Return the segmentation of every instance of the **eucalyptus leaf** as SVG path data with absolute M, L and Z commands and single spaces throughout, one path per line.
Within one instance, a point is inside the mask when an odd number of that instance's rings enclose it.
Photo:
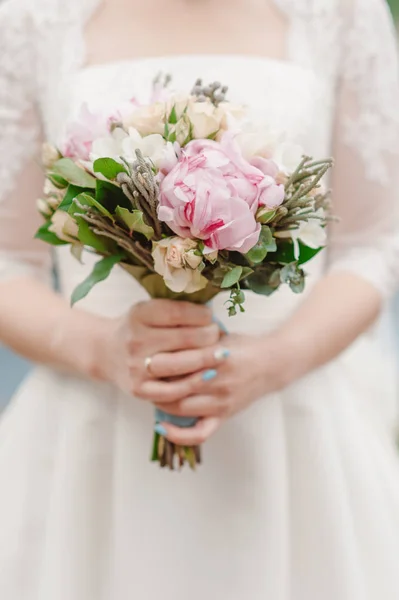
M 71 300 L 72 305 L 86 297 L 87 295 L 96 284 L 106 279 L 110 274 L 113 267 L 125 257 L 123 253 L 118 254 L 106 257 L 97 262 L 91 274 L 80 284 L 76 287 L 72 295 Z
M 118 206 L 115 212 L 116 216 L 126 224 L 132 234 L 133 231 L 143 234 L 150 241 L 154 235 L 154 229 L 146 224 L 144 220 L 144 216 L 142 212 L 138 210 L 129 211 L 128 209 Z
M 93 188 L 94 190 L 96 183 L 96 179 L 82 168 L 78 167 L 70 158 L 63 158 L 54 163 L 53 170 L 55 174 L 60 176 L 65 179 L 69 183 L 80 187 Z
M 266 226 L 262 226 L 259 238 L 257 243 L 246 255 L 246 257 L 251 263 L 258 264 L 264 261 L 269 251 L 275 251 L 277 247 L 274 237 L 270 228 Z
M 93 169 L 95 173 L 101 173 L 105 177 L 110 180 L 116 179 L 117 175 L 122 172 L 127 172 L 124 166 L 113 159 L 109 158 L 100 158 L 95 161 L 93 165 Z
M 39 228 L 34 237 L 52 245 L 57 246 L 66 245 L 68 242 L 59 239 L 53 232 L 49 231 L 49 227 L 52 225 L 51 221 L 48 221 Z
M 241 277 L 243 271 L 243 267 L 239 266 L 236 266 L 226 273 L 226 274 L 223 279 L 221 286 L 223 288 L 229 288 L 238 283 Z

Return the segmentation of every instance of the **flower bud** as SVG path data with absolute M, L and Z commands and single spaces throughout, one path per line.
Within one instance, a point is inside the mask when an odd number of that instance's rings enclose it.
M 46 200 L 40 198 L 40 199 L 37 200 L 36 205 L 37 209 L 42 215 L 47 217 L 51 215 L 53 211 L 51 209 Z
M 58 151 L 55 147 L 48 143 L 44 143 L 42 147 L 42 162 L 43 166 L 47 169 L 51 169 L 53 166 L 61 157 Z

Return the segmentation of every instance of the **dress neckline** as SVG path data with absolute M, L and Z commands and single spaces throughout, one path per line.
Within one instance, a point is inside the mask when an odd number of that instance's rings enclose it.
M 83 64 L 78 70 L 81 74 L 92 73 L 119 68 L 141 66 L 163 63 L 181 63 L 189 61 L 195 62 L 204 61 L 235 61 L 243 63 L 255 62 L 267 64 L 272 66 L 304 71 L 309 71 L 309 69 L 285 58 L 275 58 L 261 55 L 249 54 L 225 54 L 221 53 L 213 54 L 208 53 L 192 54 L 178 54 L 172 54 L 137 57 L 118 59 L 100 63 Z

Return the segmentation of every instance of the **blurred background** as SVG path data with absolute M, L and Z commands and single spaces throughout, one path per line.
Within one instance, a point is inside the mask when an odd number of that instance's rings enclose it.
M 30 365 L 25 361 L 0 346 L 0 409 L 5 406 L 11 397 L 14 391 L 21 381 L 29 371 Z M 399 24 L 399 0 L 388 0 L 395 21 Z M 395 312 L 396 318 L 395 320 L 397 332 L 398 346 L 399 348 L 399 296 L 395 301 Z

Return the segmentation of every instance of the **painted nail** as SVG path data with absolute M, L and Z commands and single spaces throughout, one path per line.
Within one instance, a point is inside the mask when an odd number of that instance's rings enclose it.
M 216 370 L 212 369 L 204 372 L 203 376 L 202 374 L 202 379 L 205 381 L 209 381 L 215 378 L 217 375 L 218 374 Z
M 231 353 L 227 348 L 220 348 L 215 351 L 214 356 L 217 361 L 221 361 L 225 360 L 230 357 Z
M 219 328 L 224 334 L 228 335 L 229 333 L 226 327 L 225 326 L 217 317 L 213 316 L 213 322 L 217 324 Z
M 164 426 L 160 424 L 156 424 L 154 428 L 154 431 L 160 435 L 162 436 L 166 436 L 167 434 L 167 432 Z

